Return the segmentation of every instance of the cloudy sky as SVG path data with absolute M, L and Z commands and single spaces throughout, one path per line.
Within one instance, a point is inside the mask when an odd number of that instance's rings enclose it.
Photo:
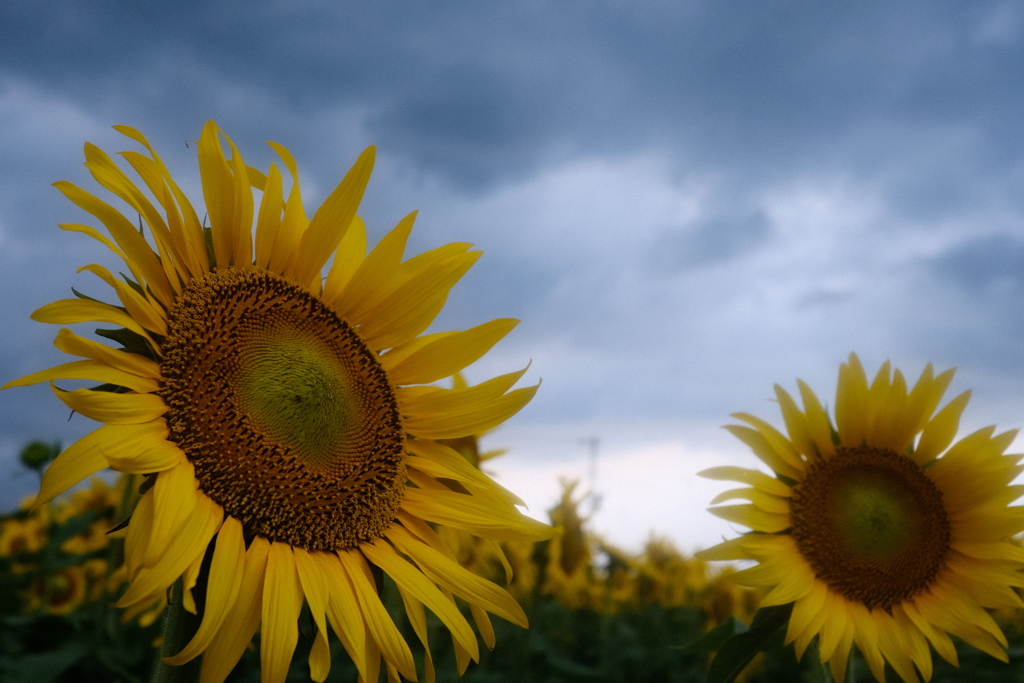
M 721 427 L 733 412 L 748 410 L 780 423 L 771 387 L 804 378 L 826 399 L 834 395 L 837 364 L 856 351 L 871 373 L 887 358 L 916 378 L 926 363 L 959 369 L 951 391 L 975 390 L 962 427 L 1024 425 L 1024 6 L 1010 2 L 686 2 L 217 2 L 138 3 L 13 0 L 0 6 L 0 378 L 5 380 L 63 361 L 50 344 L 56 329 L 28 320 L 32 310 L 75 289 L 110 298 L 103 285 L 76 267 L 106 260 L 103 248 L 55 226 L 88 219 L 49 185 L 62 178 L 95 188 L 81 162 L 86 139 L 111 152 L 135 148 L 109 126 L 127 123 L 145 132 L 197 203 L 201 203 L 193 142 L 211 117 L 232 137 L 251 166 L 266 167 L 273 158 L 267 139 L 287 145 L 297 157 L 310 210 L 330 191 L 366 144 L 378 145 L 377 166 L 361 211 L 376 239 L 411 209 L 420 209 L 412 253 L 454 240 L 474 242 L 486 254 L 453 293 L 436 329 L 464 328 L 495 317 L 518 316 L 522 324 L 468 375 L 475 381 L 531 363 L 528 380 L 544 379 L 536 400 L 484 443 L 512 449 L 493 468 L 541 516 L 558 495 L 558 476 L 578 476 L 601 496 L 592 524 L 619 544 L 636 546 L 653 530 L 690 549 L 734 532 L 701 510 L 720 485 L 701 482 L 692 473 L 718 463 L 756 463 Z M 32 438 L 71 440 L 95 427 L 40 387 L 0 392 L 0 503 L 7 506 L 37 484 L 13 464 L 20 445 Z

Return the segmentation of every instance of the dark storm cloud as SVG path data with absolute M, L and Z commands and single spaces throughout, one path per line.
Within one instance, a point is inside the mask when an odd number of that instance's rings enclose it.
M 1024 285 L 1024 125 L 1024 26 L 1018 4 L 997 2 L 840 3 L 711 1 L 441 2 L 146 2 L 14 0 L 0 4 L 0 316 L 6 326 L 0 357 L 0 381 L 65 361 L 50 345 L 54 330 L 28 321 L 30 311 L 77 288 L 110 299 L 73 269 L 110 256 L 54 229 L 56 222 L 90 221 L 48 186 L 61 177 L 95 188 L 80 164 L 86 138 L 112 151 L 129 147 L 106 127 L 127 122 L 148 134 L 195 201 L 199 200 L 193 148 L 185 149 L 207 119 L 216 118 L 254 166 L 265 167 L 272 157 L 261 145 L 268 137 L 286 144 L 299 159 L 308 209 L 328 192 L 363 145 L 378 143 L 382 159 L 362 211 L 376 238 L 409 208 L 423 208 L 409 252 L 436 246 L 439 239 L 475 241 L 488 254 L 454 291 L 440 324 L 460 329 L 500 315 L 523 317 L 523 324 L 497 350 L 496 375 L 533 357 L 545 383 L 528 419 L 570 422 L 722 415 L 761 399 L 772 383 L 811 369 L 827 382 L 851 348 L 882 359 L 895 353 L 961 365 L 1024 380 L 1024 318 L 1014 311 Z M 0 392 L 0 461 L 28 438 L 73 438 L 91 423 L 77 418 L 69 423 L 47 386 Z M 957 245 L 936 256 L 936 241 Z
M 729 166 L 755 176 L 853 155 L 866 170 L 907 163 L 930 139 L 908 132 L 926 126 L 969 125 L 974 132 L 972 166 L 1010 164 L 1018 155 L 1023 135 L 1014 115 L 1022 106 L 1020 47 L 1011 39 L 1019 18 L 996 3 L 866 3 L 820 6 L 804 2 L 757 4 L 730 2 L 676 3 L 506 3 L 496 4 L 395 2 L 386 4 L 282 3 L 76 3 L 6 3 L 0 14 L 4 74 L 46 84 L 101 108 L 114 91 L 149 118 L 176 118 L 191 110 L 210 112 L 249 128 L 269 127 L 265 117 L 300 117 L 337 106 L 360 105 L 370 132 L 427 168 L 472 187 L 527 173 L 539 163 L 564 155 L 623 151 L 646 145 L 668 146 L 691 164 Z M 263 107 L 238 107 L 220 83 L 249 93 Z
M 713 264 L 730 260 L 763 243 L 770 237 L 771 229 L 770 221 L 763 212 L 758 211 L 746 216 L 730 217 L 716 217 L 686 228 L 665 231 L 656 240 L 652 248 L 651 261 L 655 268 L 668 274 L 687 268 Z
M 998 290 L 999 295 L 1019 297 L 1024 291 L 1024 239 L 1002 235 L 993 235 L 974 239 L 950 249 L 930 262 L 930 268 L 935 277 L 948 283 L 953 283 L 974 293 Z

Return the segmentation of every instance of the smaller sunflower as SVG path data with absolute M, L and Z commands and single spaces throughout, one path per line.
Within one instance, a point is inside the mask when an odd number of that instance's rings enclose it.
M 88 581 L 85 571 L 82 567 L 72 566 L 62 568 L 47 576 L 39 576 L 34 579 L 28 592 L 29 606 L 29 611 L 45 610 L 48 614 L 61 615 L 68 615 L 81 605 L 86 598 L 87 594 Z
M 785 642 L 795 644 L 798 659 L 816 636 L 821 660 L 828 661 L 835 679 L 843 683 L 852 644 L 856 643 L 876 679 L 884 682 L 886 662 L 908 683 L 932 677 L 930 646 L 954 666 L 959 661 L 950 634 L 1005 662 L 1007 639 L 985 608 L 1024 607 L 1014 588 L 1024 586 L 1024 550 L 1010 538 L 1024 530 L 1024 507 L 1009 505 L 1024 493 L 1024 487 L 1010 484 L 1021 472 L 1021 455 L 1004 454 L 1018 431 L 995 434 L 994 426 L 981 429 L 952 444 L 971 392 L 962 393 L 936 412 L 953 375 L 952 369 L 935 376 L 929 364 L 913 388 L 886 361 L 870 384 L 856 354 L 840 368 L 834 425 L 810 387 L 798 380 L 804 410 L 779 385 L 774 386 L 789 436 L 754 416 L 740 412 L 732 416 L 750 425 L 725 427 L 753 450 L 775 475 L 736 467 L 716 467 L 700 473 L 710 479 L 738 481 L 749 486 L 720 493 L 711 504 L 742 498 L 750 503 L 710 508 L 714 515 L 750 527 L 753 532 L 698 553 L 707 560 L 754 560 L 760 564 L 732 575 L 739 584 L 770 589 L 760 606 L 793 604 Z
M 0 557 L 14 558 L 20 555 L 36 553 L 44 548 L 47 542 L 47 525 L 35 516 L 24 519 L 11 518 L 3 521 L 0 531 Z

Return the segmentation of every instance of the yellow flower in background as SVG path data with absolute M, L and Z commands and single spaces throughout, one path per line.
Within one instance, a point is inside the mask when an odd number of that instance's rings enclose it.
M 37 516 L 31 516 L 23 519 L 12 518 L 4 520 L 0 528 L 0 557 L 17 557 L 18 555 L 35 553 L 44 548 L 48 540 L 47 531 L 47 524 Z
M 106 548 L 110 542 L 107 533 L 112 526 L 109 521 L 100 519 L 94 522 L 80 533 L 61 544 L 60 549 L 63 553 L 70 555 L 82 555 Z
M 449 290 L 481 255 L 466 243 L 450 244 L 402 261 L 414 214 L 405 218 L 367 255 L 365 226 L 355 213 L 371 172 L 375 150 L 368 148 L 311 219 L 304 214 L 295 162 L 286 149 L 271 142 L 292 180 L 287 194 L 277 164 L 264 174 L 246 165 L 231 140 L 225 156 L 218 128 L 210 121 L 197 148 L 208 229 L 142 134 L 128 127 L 116 127 L 150 153 L 122 152 L 156 203 L 101 150 L 87 143 L 85 164 L 97 181 L 132 210 L 131 220 L 97 197 L 65 181 L 55 184 L 69 199 L 104 223 L 112 241 L 90 226 L 67 224 L 60 227 L 92 236 L 123 259 L 132 277 L 119 280 L 99 264 L 83 266 L 115 289 L 120 306 L 84 299 L 60 300 L 33 313 L 34 320 L 58 324 L 101 322 L 125 329 L 102 332 L 125 348 L 116 349 L 62 329 L 54 342 L 60 350 L 85 358 L 8 383 L 8 387 L 58 379 L 83 379 L 104 383 L 99 389 L 53 390 L 73 410 L 105 424 L 64 451 L 44 474 L 38 501 L 45 502 L 102 468 L 150 476 L 124 538 L 129 588 L 118 603 L 132 615 L 148 610 L 180 576 L 184 580 L 186 609 L 197 611 L 191 596 L 209 543 L 214 543 L 201 626 L 191 642 L 168 662 L 179 665 L 203 653 L 201 681 L 220 682 L 229 673 L 259 628 L 263 681 L 284 681 L 298 637 L 297 619 L 305 601 L 318 630 L 309 661 L 313 680 L 323 681 L 329 670 L 328 621 L 366 681 L 377 680 L 382 657 L 391 677 L 418 678 L 411 651 L 379 599 L 370 566 L 374 564 L 395 581 L 417 636 L 426 644 L 426 606 L 451 630 L 458 655 L 478 658 L 477 638 L 452 597 L 525 627 L 525 614 L 508 593 L 460 566 L 430 524 L 447 525 L 492 540 L 537 540 L 550 537 L 551 529 L 519 513 L 515 498 L 437 439 L 457 439 L 492 428 L 523 408 L 537 388 L 512 389 L 526 369 L 459 390 L 430 386 L 480 358 L 516 324 L 502 318 L 462 332 L 422 334 L 443 307 Z M 148 228 L 151 242 L 133 224 L 135 212 Z M 263 192 L 258 208 L 251 189 Z
M 71 613 L 82 604 L 87 595 L 88 581 L 85 570 L 80 566 L 65 567 L 45 576 L 40 575 L 32 581 L 29 591 L 28 607 L 30 611 L 36 611 L 42 609 L 51 614 L 60 615 L 66 615 Z
M 605 606 L 607 589 L 603 580 L 596 580 L 593 560 L 595 555 L 594 540 L 584 527 L 588 518 L 580 514 L 580 505 L 591 493 L 575 498 L 574 493 L 580 481 L 563 479 L 559 480 L 562 487 L 561 499 L 548 513 L 558 533 L 547 546 L 547 560 L 544 567 L 542 592 L 553 596 L 556 600 L 572 609 L 588 608 L 599 609 Z
M 878 680 L 883 682 L 886 661 L 904 681 L 928 680 L 933 670 L 929 643 L 947 662 L 958 663 L 951 634 L 1005 662 L 1007 640 L 985 608 L 1024 607 L 1013 587 L 1024 586 L 1024 550 L 1010 538 L 1024 529 L 1024 508 L 1008 506 L 1022 494 L 1011 482 L 1020 472 L 1020 455 L 1003 455 L 1017 431 L 995 434 L 994 426 L 981 429 L 952 444 L 970 392 L 965 392 L 936 412 L 954 371 L 934 376 L 930 364 L 913 387 L 886 362 L 870 384 L 855 354 L 839 371 L 834 427 L 818 399 L 806 384 L 798 382 L 804 410 L 778 385 L 775 389 L 789 436 L 756 417 L 742 413 L 733 416 L 751 426 L 728 426 L 777 476 L 737 467 L 716 467 L 701 473 L 708 478 L 738 481 L 749 486 L 720 494 L 712 503 L 741 498 L 750 503 L 712 508 L 714 514 L 756 531 L 699 553 L 708 560 L 755 560 L 760 564 L 732 575 L 740 584 L 770 589 L 761 606 L 794 604 L 785 641 L 795 643 L 798 658 L 816 636 L 822 661 L 828 661 L 836 681 L 844 681 L 850 648 L 855 642 Z

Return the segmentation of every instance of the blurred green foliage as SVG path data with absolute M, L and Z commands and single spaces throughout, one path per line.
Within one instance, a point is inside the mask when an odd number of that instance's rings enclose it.
M 747 630 L 758 596 L 729 582 L 730 570 L 715 570 L 674 550 L 665 540 L 652 539 L 640 553 L 624 552 L 590 533 L 571 484 L 566 484 L 562 502 L 549 512 L 561 535 L 534 546 L 503 544 L 502 550 L 516 572 L 508 588 L 522 604 L 531 624 L 527 631 L 494 617 L 495 650 L 481 649 L 480 663 L 471 663 L 460 678 L 450 635 L 437 619 L 428 613 L 429 640 L 439 683 L 675 683 L 707 681 L 710 660 L 727 636 Z M 130 515 L 142 481 L 124 476 L 112 484 L 99 479 L 57 501 L 36 507 L 28 500 L 17 510 L 0 515 L 0 680 L 9 683 L 141 683 L 150 679 L 161 637 L 161 603 L 128 620 L 112 605 L 125 587 L 121 531 L 113 531 Z M 1024 616 L 1019 610 L 996 613 L 1010 641 L 1008 666 L 967 646 L 958 646 L 960 669 L 937 659 L 933 682 L 1024 680 Z M 812 646 L 801 663 L 795 661 L 792 646 L 782 646 L 784 624 L 763 637 L 765 648 L 738 678 L 745 683 L 791 682 L 824 683 L 829 680 Z M 506 575 L 493 546 L 455 533 L 445 537 L 464 565 L 504 585 Z M 422 667 L 423 650 L 405 615 L 397 589 L 387 576 L 378 576 L 382 597 Z M 295 683 L 310 681 L 306 662 L 316 629 L 307 609 L 300 618 L 300 640 L 287 681 Z M 232 683 L 254 683 L 260 680 L 258 637 L 227 680 Z M 357 673 L 340 644 L 332 639 L 332 666 L 328 682 L 356 683 Z M 864 661 L 854 653 L 850 681 L 859 683 L 873 680 Z M 52 459 L 54 446 L 39 442 L 32 447 Z M 26 458 L 26 467 L 41 460 L 43 455 Z

